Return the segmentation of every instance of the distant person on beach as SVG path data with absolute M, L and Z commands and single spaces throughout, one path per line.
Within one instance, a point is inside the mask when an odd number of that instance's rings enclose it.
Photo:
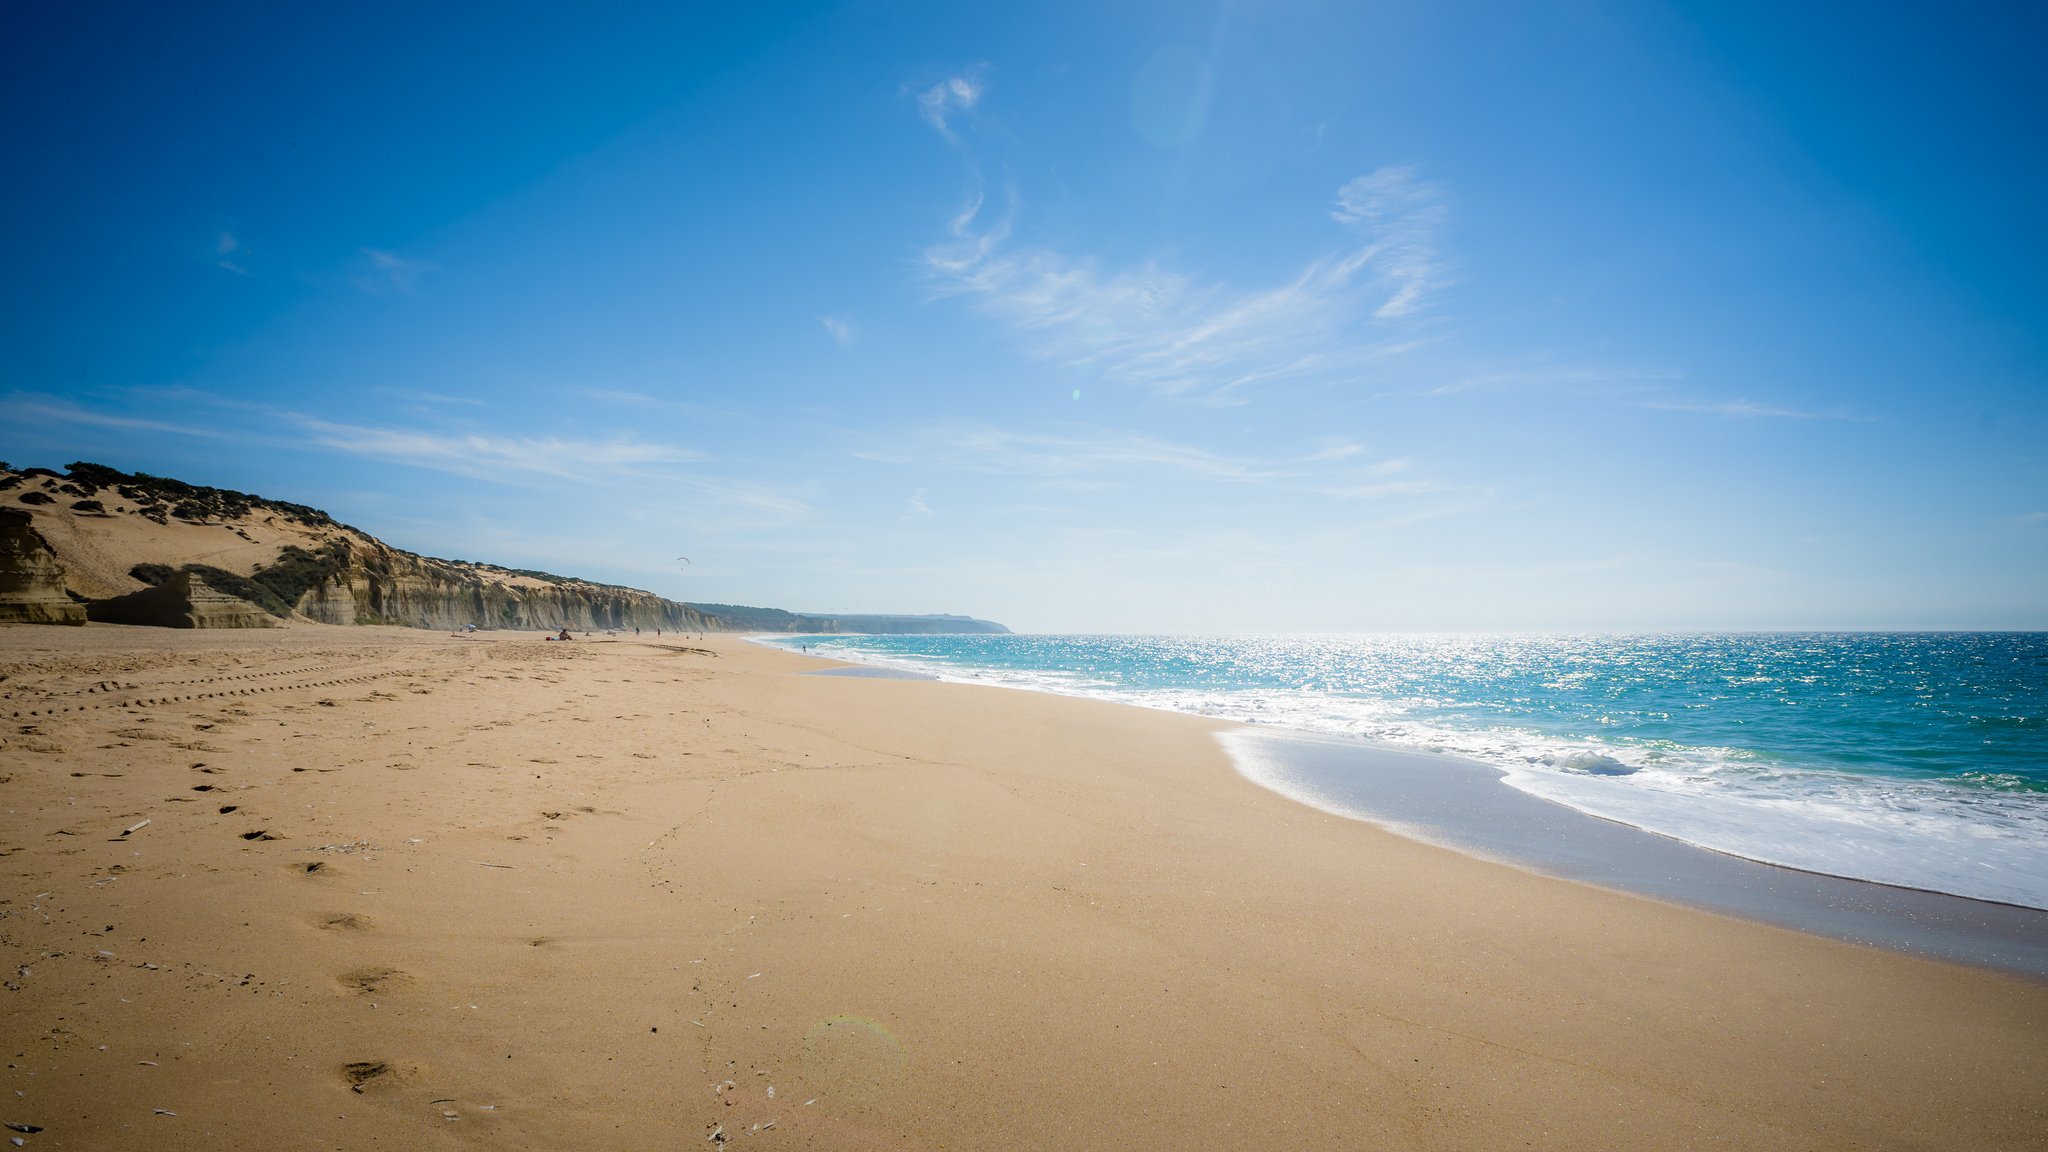
M 567 641 L 573 638 L 567 628 L 563 626 L 558 636 L 551 638 L 556 640 Z

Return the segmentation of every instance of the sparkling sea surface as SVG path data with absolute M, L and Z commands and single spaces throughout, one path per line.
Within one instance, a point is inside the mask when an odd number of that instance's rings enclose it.
M 1824 873 L 2048 909 L 2048 633 L 1146 636 L 1120 635 L 797 636 L 775 638 L 778 646 L 961 680 L 1076 695 L 1457 754 L 1506 770 L 1506 784 L 1583 811 L 1734 855 Z

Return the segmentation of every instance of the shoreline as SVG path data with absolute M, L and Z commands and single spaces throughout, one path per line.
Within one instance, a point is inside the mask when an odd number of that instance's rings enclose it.
M 1257 785 L 1334 815 L 1373 824 L 1400 835 L 1529 871 L 1820 936 L 2024 975 L 2048 982 L 2048 910 L 1795 868 L 1718 850 L 1571 807 L 1509 785 L 1501 768 L 1451 754 L 1416 750 L 1359 739 L 1248 726 L 1219 736 L 1241 772 Z
M 735 1140 L 766 1148 L 999 1147 L 1168 1148 L 1275 1139 L 1312 1148 L 2047 1147 L 2048 1005 L 2041 982 L 1760 925 L 1499 865 L 1310 808 L 1243 779 L 1202 718 L 1045 694 L 973 692 L 946 682 L 805 674 L 829 662 L 720 636 L 680 643 L 300 627 L 242 636 L 96 627 L 0 630 L 6 709 L 38 713 L 3 734 L 0 941 L 12 985 L 0 999 L 18 1054 L 1 1082 L 8 1121 L 41 1125 L 29 1147 L 633 1147 Z
M 1790 863 L 1715 845 L 1598 810 L 1516 782 L 1516 771 L 1461 752 L 1204 712 L 1105 693 L 1067 691 L 1041 683 L 1013 683 L 934 661 L 930 671 L 904 667 L 886 656 L 855 650 L 811 655 L 868 671 L 845 675 L 895 675 L 1109 702 L 1214 721 L 1254 737 L 1265 736 L 1300 750 L 1301 759 L 1321 765 L 1324 778 L 1306 779 L 1299 768 L 1248 768 L 1236 741 L 1223 742 L 1245 776 L 1257 785 L 1339 816 L 1370 823 L 1491 861 L 1795 929 L 2048 978 L 2048 909 L 2034 904 Z M 1568 821 L 1609 843 L 1610 853 L 1640 857 L 1639 836 L 1676 845 L 1684 851 L 1656 851 L 1664 866 L 1688 873 L 1676 882 L 1643 883 L 1626 871 L 1567 859 L 1518 835 L 1489 835 L 1487 823 L 1440 810 L 1420 821 L 1404 802 L 1389 807 L 1345 777 L 1357 775 L 1315 749 L 1349 749 L 1356 760 L 1437 764 L 1445 778 L 1479 773 L 1523 799 L 1467 794 L 1491 812 L 1497 825 L 1520 819 L 1548 825 L 1547 813 L 1569 812 Z M 1411 771 L 1400 774 L 1403 789 L 1441 789 L 1445 783 Z M 1836 916 L 1840 905 L 1879 905 L 1870 916 Z M 748 637 L 770 649 L 786 650 L 774 636 Z M 1772 888 L 1775 899 L 1748 899 L 1749 889 Z M 1634 836 L 1603 833 L 1602 825 L 1626 829 Z M 1800 912 L 1818 918 L 1809 928 Z

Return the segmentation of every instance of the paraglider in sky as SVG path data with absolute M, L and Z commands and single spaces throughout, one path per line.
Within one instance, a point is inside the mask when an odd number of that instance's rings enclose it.
M 688 557 L 679 556 L 676 559 L 681 561 L 686 564 L 690 564 L 691 562 Z

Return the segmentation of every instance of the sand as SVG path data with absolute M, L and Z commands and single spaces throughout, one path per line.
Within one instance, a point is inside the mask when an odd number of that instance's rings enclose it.
M 802 674 L 826 663 L 728 638 L 575 640 L 306 626 L 242 634 L 18 627 L 0 629 L 0 976 L 0 1121 L 38 1127 L 29 1148 L 948 1148 L 2048 1148 L 2048 985 L 1716 916 L 1484 862 L 1297 805 L 1241 780 L 1201 719 L 985 687 Z

